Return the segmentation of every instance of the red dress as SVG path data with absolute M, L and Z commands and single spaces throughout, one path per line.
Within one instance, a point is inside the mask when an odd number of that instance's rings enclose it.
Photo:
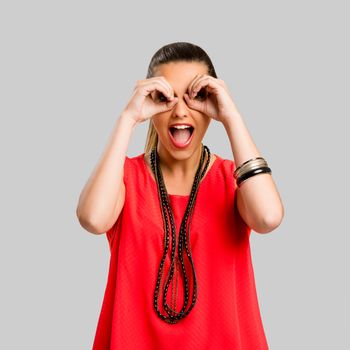
M 126 188 L 125 204 L 118 219 L 112 228 L 106 232 L 111 253 L 108 278 L 93 345 L 93 350 L 122 350 L 126 349 L 155 350 L 210 350 L 227 349 L 262 350 L 268 348 L 260 313 L 251 258 L 249 239 L 251 231 L 239 214 L 235 198 L 236 183 L 232 175 L 236 165 L 233 160 L 224 159 L 215 154 L 216 158 L 200 183 L 190 226 L 190 246 L 197 279 L 197 302 L 187 316 L 175 324 L 169 324 L 159 318 L 154 307 L 154 292 L 159 266 L 164 250 L 163 244 L 165 235 L 157 185 L 145 160 L 144 153 L 131 158 L 126 156 L 124 167 L 124 181 Z M 176 242 L 178 242 L 180 225 L 190 196 L 169 195 L 176 228 Z M 177 293 L 175 310 L 179 312 L 184 304 L 182 271 L 177 271 L 178 283 L 171 283 L 168 292 L 167 304 L 173 309 L 171 302 L 173 292 Z M 171 244 L 171 231 L 169 227 L 170 241 L 161 287 L 164 286 L 164 280 L 169 271 Z M 184 251 L 187 275 L 193 281 L 191 266 Z M 163 314 L 167 315 L 162 306 L 162 292 L 160 292 L 158 305 Z M 191 304 L 192 292 L 188 296 Z

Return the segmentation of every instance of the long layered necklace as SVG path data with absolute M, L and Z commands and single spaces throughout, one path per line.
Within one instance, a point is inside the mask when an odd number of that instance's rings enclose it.
M 189 245 L 190 245 L 189 230 L 200 182 L 205 174 L 210 162 L 211 153 L 208 147 L 202 144 L 202 148 L 200 162 L 196 172 L 192 188 L 186 210 L 183 218 L 181 224 L 179 236 L 178 251 L 178 255 L 177 259 L 180 261 L 183 274 L 185 287 L 184 290 L 184 304 L 180 312 L 170 308 L 167 302 L 167 294 L 170 283 L 174 275 L 175 254 L 176 244 L 176 230 L 174 220 L 174 216 L 171 207 L 168 194 L 164 182 L 161 170 L 159 164 L 159 156 L 155 146 L 152 150 L 150 156 L 150 161 L 157 185 L 160 204 L 162 213 L 164 229 L 166 233 L 164 243 L 164 252 L 160 264 L 154 294 L 154 307 L 159 317 L 166 322 L 172 324 L 176 323 L 188 315 L 196 303 L 197 295 L 197 285 L 196 274 Z M 168 274 L 163 292 L 163 306 L 168 315 L 163 315 L 158 308 L 158 301 L 160 285 L 166 258 L 168 253 L 169 241 L 169 234 L 168 215 L 170 219 L 172 235 L 172 243 L 170 271 Z M 185 248 L 187 256 L 191 264 L 193 276 L 193 286 L 192 301 L 188 309 L 186 309 L 189 303 L 189 294 L 188 279 L 185 267 L 183 253 Z M 207 153 L 207 160 L 204 169 L 201 171 L 205 157 L 205 153 Z

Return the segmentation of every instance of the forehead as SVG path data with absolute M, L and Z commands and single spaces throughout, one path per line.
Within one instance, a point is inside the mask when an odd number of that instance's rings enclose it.
M 154 76 L 163 76 L 170 84 L 175 90 L 178 89 L 180 90 L 188 87 L 193 80 L 197 74 L 208 74 L 208 69 L 204 62 L 190 62 L 180 61 L 178 62 L 172 62 L 160 65 L 156 67 Z

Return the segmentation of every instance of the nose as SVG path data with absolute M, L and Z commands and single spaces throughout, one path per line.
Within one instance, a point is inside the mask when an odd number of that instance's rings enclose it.
M 178 102 L 175 104 L 173 112 L 175 116 L 180 117 L 188 116 L 189 114 L 189 108 L 184 97 L 177 96 L 178 98 Z

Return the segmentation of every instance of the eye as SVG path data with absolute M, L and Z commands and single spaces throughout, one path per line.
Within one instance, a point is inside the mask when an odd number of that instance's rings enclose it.
M 161 102 L 166 102 L 168 101 L 166 97 L 165 97 L 163 93 L 159 92 L 157 92 L 155 96 L 155 99 Z
M 199 90 L 196 95 L 195 98 L 200 98 L 198 99 L 202 100 L 206 99 L 209 95 L 206 89 L 204 88 L 203 88 Z

